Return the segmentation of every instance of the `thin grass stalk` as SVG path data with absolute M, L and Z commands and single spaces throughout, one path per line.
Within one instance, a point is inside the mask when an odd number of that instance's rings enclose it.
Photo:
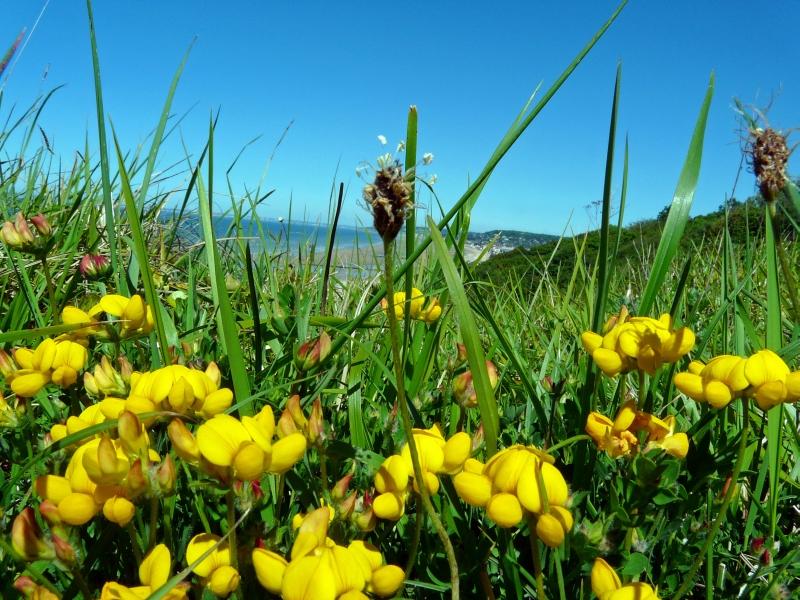
M 738 490 L 738 480 L 743 467 L 748 438 L 750 422 L 748 401 L 746 397 L 742 399 L 744 418 L 735 465 L 731 477 L 731 482 L 712 526 L 706 537 L 703 547 L 696 557 L 690 570 L 672 600 L 678 600 L 688 592 L 694 581 L 695 576 L 702 565 L 726 516 L 727 511 L 734 495 Z
M 450 570 L 451 592 L 451 600 L 459 600 L 459 572 L 452 544 L 446 531 L 431 501 L 421 467 L 417 448 L 413 435 L 413 425 L 407 399 L 405 395 L 404 376 L 400 348 L 397 319 L 394 308 L 394 294 L 392 277 L 393 255 L 394 242 L 385 238 L 383 242 L 384 254 L 384 267 L 388 308 L 386 310 L 396 382 L 397 401 L 412 463 L 414 476 L 419 491 L 419 495 L 425 511 L 431 520 L 444 548 Z

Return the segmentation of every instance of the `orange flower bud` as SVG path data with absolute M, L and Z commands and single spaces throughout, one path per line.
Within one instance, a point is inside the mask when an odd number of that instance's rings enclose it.
M 15 519 L 12 525 L 11 538 L 12 536 L 12 545 L 14 549 L 20 557 L 27 561 L 32 561 L 45 558 L 52 558 L 53 554 L 51 549 L 47 546 L 42 538 L 42 533 L 35 519 L 34 510 L 29 507 L 24 509 Z

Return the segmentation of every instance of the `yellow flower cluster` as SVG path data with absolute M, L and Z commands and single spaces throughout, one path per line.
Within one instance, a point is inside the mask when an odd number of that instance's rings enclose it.
M 218 414 L 201 425 L 194 436 L 179 419 L 173 419 L 168 428 L 168 434 L 178 455 L 224 481 L 232 480 L 249 481 L 257 480 L 266 472 L 281 474 L 287 471 L 303 457 L 307 444 L 305 436 L 298 432 L 281 437 L 276 428 L 273 412 L 269 406 L 265 406 L 255 417 L 243 416 L 241 421 L 227 414 Z M 272 440 L 277 432 L 279 437 L 277 441 Z
M 36 493 L 43 499 L 42 510 L 48 513 L 55 520 L 71 525 L 82 525 L 89 521 L 101 510 L 108 520 L 123 526 L 130 522 L 135 513 L 134 499 L 160 488 L 170 490 L 174 484 L 174 466 L 170 459 L 156 466 L 160 461 L 159 455 L 149 447 L 149 441 L 145 428 L 133 413 L 126 411 L 120 415 L 118 425 L 119 439 L 112 439 L 106 436 L 92 439 L 79 447 L 71 457 L 64 476 L 46 475 L 38 477 L 35 482 Z
M 748 358 L 730 355 L 717 356 L 705 364 L 699 361 L 692 361 L 688 367 L 688 371 L 677 373 L 674 378 L 675 385 L 681 392 L 699 402 L 706 402 L 714 408 L 724 408 L 734 399 L 745 396 L 754 398 L 759 406 L 765 411 L 781 403 L 797 402 L 800 397 L 800 371 L 791 372 L 785 362 L 775 353 L 766 349 L 757 352 Z
M 582 345 L 597 365 L 606 375 L 613 377 L 621 373 L 637 370 L 653 374 L 663 363 L 673 363 L 683 357 L 693 348 L 695 340 L 694 333 L 686 327 L 673 329 L 670 314 L 664 314 L 658 319 L 647 317 L 629 317 L 624 308 L 619 316 L 611 319 L 602 336 L 589 330 L 581 335 Z
M 135 294 L 129 298 L 118 294 L 109 294 L 102 297 L 98 303 L 93 306 L 86 312 L 74 306 L 66 306 L 62 312 L 62 322 L 66 324 L 85 326 L 71 333 L 76 336 L 93 335 L 99 337 L 112 337 L 117 336 L 123 339 L 131 338 L 149 334 L 154 329 L 154 321 L 151 307 L 146 304 L 140 295 Z M 101 317 L 104 313 L 118 322 L 119 330 L 114 330 L 101 326 Z
M 437 298 L 430 298 L 426 304 L 426 299 L 423 293 L 417 288 L 412 288 L 411 298 L 407 301 L 405 292 L 399 291 L 394 293 L 393 304 L 395 315 L 398 320 L 404 319 L 406 309 L 408 311 L 410 318 L 421 321 L 427 324 L 431 324 L 440 318 L 442 312 L 442 308 Z M 388 311 L 388 301 L 384 298 L 381 302 L 382 309 Z
M 106 582 L 102 589 L 100 600 L 132 600 L 145 599 L 166 583 L 170 576 L 171 570 L 171 555 L 169 549 L 163 544 L 157 544 L 139 565 L 138 574 L 141 585 L 134 587 L 127 587 L 117 582 Z M 180 583 L 164 596 L 165 600 L 182 600 L 186 598 L 189 587 L 188 583 Z
M 454 474 L 461 470 L 472 451 L 472 441 L 468 433 L 458 432 L 446 442 L 437 424 L 429 429 L 413 429 L 413 438 L 428 493 L 432 495 L 438 492 L 440 483 L 437 474 Z M 374 484 L 378 494 L 373 502 L 372 508 L 378 518 L 397 521 L 405 513 L 405 503 L 412 486 L 415 491 L 419 491 L 418 483 L 414 479 L 414 475 L 410 449 L 406 443 L 399 454 L 393 455 L 384 460 L 374 477 Z
M 470 505 L 484 508 L 491 519 L 501 527 L 508 528 L 518 525 L 526 514 L 536 518 L 536 532 L 539 538 L 550 547 L 557 547 L 562 543 L 566 534 L 573 527 L 573 518 L 567 507 L 569 497 L 567 484 L 562 474 L 553 464 L 550 456 L 533 447 L 516 445 L 498 452 L 485 465 L 474 459 L 467 460 L 462 471 L 452 479 L 458 495 Z
M 645 451 L 658 448 L 678 458 L 684 458 L 688 452 L 689 439 L 685 433 L 675 433 L 676 422 L 674 416 L 669 416 L 663 420 L 651 414 L 637 410 L 634 401 L 627 401 L 620 409 L 614 421 L 597 412 L 592 411 L 587 419 L 585 429 L 600 450 L 615 458 L 629 455 L 638 448 L 639 440 L 637 433 L 647 431 L 647 446 Z
M 601 558 L 596 558 L 591 571 L 591 587 L 594 594 L 601 600 L 659 600 L 657 592 L 649 584 L 641 582 L 628 583 L 623 585 L 619 577 L 606 561 Z
M 229 388 L 220 387 L 221 375 L 218 366 L 212 360 L 204 371 L 180 365 L 171 365 L 149 372 L 131 374 L 130 393 L 125 403 L 125 407 L 137 413 L 151 412 L 161 410 L 183 414 L 204 419 L 208 419 L 224 411 L 232 405 L 233 393 Z
M 221 538 L 212 534 L 198 534 L 191 539 L 186 550 L 186 562 L 191 565 L 201 557 L 204 553 L 213 548 L 212 553 L 195 567 L 192 572 L 200 576 L 205 586 L 215 595 L 219 597 L 226 597 L 239 587 L 240 577 L 238 572 L 231 564 L 231 551 L 228 542 L 219 543 Z
M 328 507 L 322 507 L 308 514 L 300 526 L 292 548 L 289 561 L 279 554 L 262 548 L 255 548 L 252 553 L 252 560 L 259 583 L 269 592 L 279 596 L 284 600 L 367 600 L 367 593 L 383 598 L 394 596 L 403 584 L 404 571 L 396 565 L 386 565 L 383 556 L 377 548 L 361 540 L 353 541 L 346 547 L 336 543 L 327 536 L 330 513 Z
M 87 349 L 81 344 L 65 339 L 46 338 L 35 349 L 19 348 L 13 351 L 13 362 L 5 352 L 0 350 L 0 371 L 14 393 L 21 397 L 32 397 L 46 385 L 51 382 L 63 388 L 68 388 L 77 382 L 79 372 L 85 368 L 88 357 Z

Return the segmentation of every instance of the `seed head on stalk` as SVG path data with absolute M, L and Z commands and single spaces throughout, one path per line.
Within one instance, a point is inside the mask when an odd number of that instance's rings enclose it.
M 388 242 L 394 240 L 402 227 L 407 213 L 413 206 L 411 201 L 412 185 L 404 176 L 403 169 L 399 161 L 388 154 L 378 158 L 378 167 L 373 182 L 366 185 L 363 190 L 363 197 L 372 212 L 375 228 L 383 240 Z
M 787 182 L 786 167 L 791 151 L 788 146 L 786 135 L 774 129 L 768 128 L 754 128 L 750 130 L 747 146 L 747 155 L 758 183 L 760 191 L 765 200 L 769 202 L 774 201 Z

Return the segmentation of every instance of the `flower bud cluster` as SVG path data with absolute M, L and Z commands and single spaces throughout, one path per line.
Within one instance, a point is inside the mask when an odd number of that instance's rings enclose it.
M 67 339 L 58 339 L 46 338 L 35 349 L 18 348 L 13 351 L 13 361 L 5 352 L 0 349 L 0 372 L 15 394 L 21 397 L 33 397 L 47 384 L 51 382 L 63 388 L 69 388 L 77 382 L 79 372 L 85 368 L 88 357 L 87 349 L 81 344 Z
M 114 440 L 106 436 L 94 438 L 79 446 L 70 459 L 64 476 L 46 475 L 36 478 L 34 488 L 53 518 L 68 525 L 80 526 L 92 519 L 101 509 L 107 520 L 123 526 L 130 522 L 135 513 L 134 501 L 140 497 L 170 493 L 174 487 L 175 468 L 170 458 L 161 462 L 159 455 L 149 447 L 149 440 L 145 427 L 133 413 L 126 411 L 120 415 L 117 428 L 119 437 Z
M 477 396 L 474 386 L 472 370 L 468 370 L 456 376 L 453 380 L 453 393 L 456 400 L 463 408 L 473 408 L 478 405 Z M 497 369 L 492 361 L 488 360 L 485 362 L 490 384 L 492 389 L 496 389 L 499 381 Z
M 277 423 L 277 436 L 283 438 L 300 432 L 311 446 L 319 446 L 326 438 L 321 402 L 319 398 L 314 399 L 308 418 L 304 413 L 300 401 L 300 396 L 295 394 L 290 397 Z
M 429 325 L 438 320 L 442 312 L 442 308 L 437 298 L 429 298 L 426 305 L 426 298 L 422 292 L 416 288 L 412 288 L 411 298 L 407 300 L 405 291 L 401 291 L 395 292 L 393 298 L 393 304 L 395 316 L 399 320 L 404 319 L 407 310 L 411 319 L 418 320 L 423 322 Z M 381 301 L 382 309 L 388 311 L 388 301 L 384 297 Z
M 686 395 L 699 402 L 706 402 L 714 408 L 723 408 L 736 398 L 745 397 L 753 397 L 761 409 L 766 411 L 779 404 L 797 402 L 800 398 L 800 371 L 792 372 L 783 360 L 774 352 L 765 349 L 759 351 L 747 358 L 730 355 L 717 356 L 705 364 L 699 361 L 692 361 L 688 367 L 688 371 L 677 373 L 674 378 L 675 386 Z
M 639 441 L 638 434 L 643 431 L 647 431 L 647 444 L 646 451 L 656 448 L 660 449 L 677 458 L 685 458 L 689 447 L 689 441 L 686 433 L 675 433 L 676 422 L 674 416 L 668 416 L 663 420 L 651 414 L 636 409 L 635 402 L 631 401 L 626 402 L 620 409 L 614 421 L 597 412 L 592 411 L 587 419 L 585 429 L 600 450 L 615 458 L 630 455 L 638 449 Z
M 52 227 L 45 216 L 40 213 L 30 219 L 33 229 L 20 211 L 15 217 L 14 221 L 5 221 L 0 229 L 0 239 L 9 247 L 21 252 L 27 253 L 39 258 L 46 256 L 52 237 Z
M 647 317 L 629 317 L 627 311 L 624 307 L 619 316 L 610 319 L 603 336 L 587 330 L 580 336 L 583 346 L 600 369 L 609 377 L 637 370 L 653 374 L 663 363 L 674 363 L 687 354 L 694 347 L 695 335 L 688 327 L 673 329 L 671 316 L 665 313 L 658 319 Z
M 466 432 L 458 432 L 448 440 L 445 440 L 437 424 L 429 429 L 413 429 L 413 439 L 417 452 L 427 492 L 432 495 L 438 492 L 440 485 L 438 474 L 453 474 L 459 472 L 472 452 L 472 440 Z M 412 489 L 419 494 L 419 483 L 415 480 L 409 445 L 405 444 L 399 454 L 393 455 L 384 460 L 374 477 L 374 484 L 378 494 L 373 501 L 372 508 L 378 518 L 396 521 L 404 515 L 406 498 Z
M 278 553 L 262 548 L 255 548 L 252 553 L 252 560 L 259 583 L 268 591 L 286 600 L 324 600 L 367 599 L 366 592 L 382 598 L 394 596 L 403 584 L 404 574 L 400 567 L 386 564 L 380 551 L 372 545 L 361 540 L 352 541 L 348 546 L 341 546 L 327 536 L 331 513 L 327 507 L 322 507 L 308 514 L 297 529 L 297 534 L 288 560 Z
M 295 353 L 295 364 L 299 371 L 308 371 L 315 368 L 325 361 L 330 354 L 332 345 L 330 337 L 325 331 L 318 336 L 299 345 Z
M 467 460 L 462 471 L 452 479 L 458 495 L 470 505 L 485 508 L 488 516 L 500 527 L 507 528 L 517 526 L 526 515 L 536 519 L 536 534 L 547 546 L 556 547 L 562 543 L 566 534 L 573 527 L 573 518 L 567 507 L 569 497 L 567 484 L 562 474 L 553 464 L 550 456 L 534 447 L 515 445 L 498 452 L 486 464 L 474 459 Z

